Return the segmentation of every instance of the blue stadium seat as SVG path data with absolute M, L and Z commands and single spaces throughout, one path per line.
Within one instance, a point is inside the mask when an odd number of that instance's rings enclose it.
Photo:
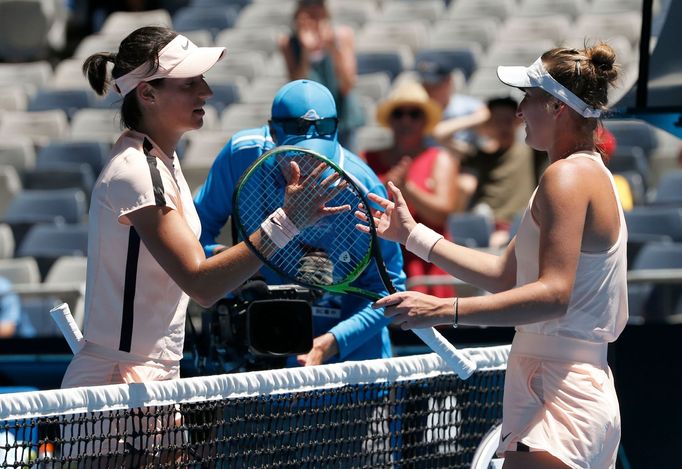
M 640 174 L 645 185 L 648 182 L 650 174 L 649 163 L 645 153 L 644 149 L 638 146 L 631 146 L 621 145 L 619 141 L 615 150 L 607 165 L 610 170 L 614 173 L 620 173 L 634 171 Z
M 213 95 L 207 100 L 207 104 L 212 105 L 216 110 L 219 115 L 224 109 L 232 104 L 237 103 L 241 101 L 241 94 L 239 86 L 235 83 L 226 83 L 228 82 L 220 83 L 212 82 L 210 85 Z
M 76 189 L 62 189 L 58 190 L 24 190 L 16 195 L 1 220 L 11 226 L 17 246 L 21 245 L 24 237 L 31 226 L 38 223 L 79 223 L 85 220 L 87 209 L 86 197 L 82 190 Z
M 108 143 L 92 141 L 60 141 L 58 142 L 51 142 L 40 150 L 37 156 L 36 166 L 40 168 L 54 165 L 56 163 L 69 163 L 88 164 L 96 178 L 108 160 L 108 156 L 110 147 Z
M 653 150 L 658 147 L 658 139 L 652 127 L 648 124 L 642 121 L 632 120 L 604 120 L 604 126 L 613 133 L 617 143 L 617 149 L 620 147 L 638 147 L 642 149 L 647 159 Z
M 628 265 L 634 265 L 639 252 L 646 243 L 667 241 L 682 242 L 682 208 L 670 207 L 659 207 L 642 206 L 635 207 L 630 211 L 625 213 L 625 217 L 628 230 Z
M 17 256 L 32 257 L 37 261 L 41 276 L 44 280 L 52 265 L 58 259 L 63 256 L 87 256 L 87 249 L 88 227 L 87 223 L 69 224 L 37 224 L 31 227 L 17 250 Z
M 86 164 L 58 162 L 45 165 L 25 172 L 23 178 L 23 185 L 24 189 L 33 190 L 49 190 L 75 188 L 83 191 L 88 197 L 94 185 L 95 177 L 92 168 Z
M 397 51 L 356 51 L 358 74 L 363 74 L 381 72 L 387 72 L 392 80 L 396 78 L 400 73 L 404 71 L 404 67 L 402 55 Z
M 682 290 L 677 283 L 669 283 L 662 280 L 660 283 L 646 282 L 629 282 L 628 289 L 628 296 L 630 315 L 636 318 L 640 318 L 647 322 L 665 321 L 672 315 L 682 313 L 679 309 L 682 304 Z M 682 269 L 682 243 L 658 242 L 660 243 L 649 243 L 642 248 L 632 266 L 632 274 L 639 270 L 646 269 Z
M 488 247 L 493 227 L 490 219 L 482 214 L 472 213 L 454 213 L 448 216 L 447 223 L 448 232 L 452 240 L 458 244 L 470 247 Z
M 90 91 L 83 89 L 56 89 L 52 90 L 42 89 L 37 92 L 35 96 L 31 97 L 28 104 L 28 111 L 44 111 L 56 109 L 60 109 L 64 111 L 70 119 L 78 110 L 92 106 L 94 100 L 93 95 Z
M 664 173 L 661 177 L 656 187 L 651 203 L 655 205 L 673 205 L 682 206 L 682 170 L 678 170 Z
M 438 60 L 438 63 L 447 63 L 452 71 L 457 69 L 462 70 L 467 81 L 477 68 L 476 55 L 472 49 L 465 47 L 448 49 L 441 48 L 435 49 L 421 49 L 415 53 L 415 63 L 419 63 L 423 60 Z
M 181 32 L 185 31 L 206 30 L 210 31 L 214 38 L 221 30 L 233 27 L 239 14 L 238 8 L 222 6 L 210 7 L 188 7 L 179 9 L 173 16 L 173 26 L 175 30 Z

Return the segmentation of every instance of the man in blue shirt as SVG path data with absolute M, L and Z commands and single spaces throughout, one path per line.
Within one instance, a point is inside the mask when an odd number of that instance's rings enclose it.
M 335 161 L 363 190 L 386 196 L 386 189 L 371 169 L 358 156 L 339 145 L 337 112 L 333 97 L 327 88 L 312 80 L 296 80 L 280 88 L 273 101 L 270 123 L 261 127 L 239 131 L 232 137 L 218 155 L 202 188 L 195 198 L 195 203 L 202 225 L 201 241 L 208 257 L 226 248 L 216 243 L 216 238 L 232 213 L 232 194 L 242 173 L 262 154 L 278 145 L 293 145 L 313 150 Z M 325 294 L 313 307 L 313 347 L 309 353 L 289 360 L 290 366 L 296 362 L 304 366 L 341 361 L 391 357 L 391 345 L 383 311 L 373 309 L 370 301 L 351 295 L 337 295 Z M 404 290 L 405 276 L 402 270 L 402 256 L 398 243 L 379 240 L 380 248 L 391 279 L 398 290 Z M 365 289 L 379 293 L 386 291 L 373 262 L 354 283 Z M 271 285 L 291 283 L 265 266 L 261 271 L 266 283 Z M 366 236 L 358 231 L 356 236 Z

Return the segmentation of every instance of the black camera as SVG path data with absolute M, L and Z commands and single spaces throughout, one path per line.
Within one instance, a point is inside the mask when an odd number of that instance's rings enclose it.
M 322 292 L 295 285 L 267 285 L 263 280 L 249 280 L 230 297 L 219 300 L 213 307 L 202 313 L 202 328 L 203 344 L 208 345 L 207 356 L 223 364 L 235 360 L 250 361 L 253 369 L 273 368 L 282 363 L 281 357 L 308 353 L 312 347 L 313 336 L 312 315 L 312 303 L 321 297 Z

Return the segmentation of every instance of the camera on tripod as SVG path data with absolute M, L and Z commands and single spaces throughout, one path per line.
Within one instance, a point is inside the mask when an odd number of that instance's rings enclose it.
M 208 355 L 221 362 L 231 358 L 252 356 L 252 362 L 258 360 L 265 361 L 269 358 L 283 357 L 308 353 L 312 347 L 313 335 L 311 303 L 320 298 L 322 292 L 295 285 L 268 285 L 262 280 L 250 280 L 234 293 L 233 297 L 221 299 L 213 307 L 202 314 L 202 327 L 203 343 L 208 345 Z

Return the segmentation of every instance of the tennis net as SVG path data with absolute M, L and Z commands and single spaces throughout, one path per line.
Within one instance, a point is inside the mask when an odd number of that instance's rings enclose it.
M 464 349 L 479 368 L 466 382 L 457 378 L 435 354 L 300 368 L 231 374 L 138 384 L 103 386 L 0 395 L 0 467 L 194 467 L 267 468 L 304 467 L 469 467 L 474 453 L 483 436 L 501 419 L 504 373 L 509 346 Z

